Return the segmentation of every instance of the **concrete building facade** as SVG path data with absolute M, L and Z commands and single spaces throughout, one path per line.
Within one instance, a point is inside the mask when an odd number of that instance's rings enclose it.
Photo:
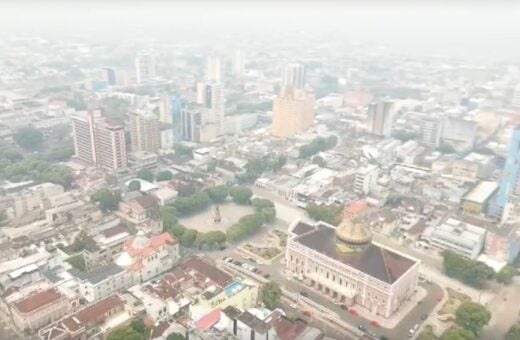
M 313 95 L 309 95 L 304 90 L 287 89 L 287 91 L 273 100 L 273 112 L 272 135 L 278 137 L 285 138 L 292 137 L 297 134 L 303 132 L 312 127 L 314 123 L 315 107 L 315 99 Z
M 77 159 L 88 164 L 94 165 L 105 170 L 115 170 L 127 167 L 127 156 L 124 129 L 122 125 L 116 124 L 106 121 L 99 110 L 88 111 L 90 112 L 81 111 L 72 116 L 75 156 Z

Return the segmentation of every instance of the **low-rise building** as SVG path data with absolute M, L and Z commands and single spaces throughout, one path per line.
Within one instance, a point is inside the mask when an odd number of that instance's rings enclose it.
M 377 165 L 372 165 L 360 169 L 356 172 L 354 186 L 355 191 L 361 194 L 368 195 L 376 186 L 379 173 Z
M 164 233 L 147 238 L 141 230 L 134 238 L 128 239 L 124 244 L 124 251 L 116 258 L 116 264 L 131 272 L 136 282 L 144 282 L 172 268 L 175 263 L 177 263 L 180 257 L 178 241 L 168 233 Z
M 78 279 L 80 286 L 80 294 L 87 302 L 94 302 L 107 297 L 116 292 L 126 289 L 133 285 L 135 279 L 132 273 L 117 265 L 112 263 L 94 270 L 83 275 L 78 275 Z
M 486 212 L 488 203 L 493 196 L 498 190 L 499 186 L 497 182 L 487 181 L 480 182 L 472 189 L 462 198 L 461 203 L 463 210 L 470 213 L 478 214 Z
M 59 290 L 54 288 L 50 288 L 30 295 L 12 303 L 10 308 L 14 325 L 20 330 L 29 330 L 33 331 L 58 320 L 64 316 L 77 309 L 79 305 L 79 300 L 75 297 L 68 296 Z
M 81 339 L 90 338 L 94 336 L 103 336 L 104 331 L 128 322 L 128 319 L 132 317 L 125 310 L 125 303 L 123 299 L 117 295 L 113 295 L 94 304 L 90 305 L 71 316 L 59 322 L 40 330 L 38 334 L 40 340 L 60 340 Z
M 124 242 L 131 237 L 131 235 L 127 227 L 123 224 L 119 224 L 102 231 L 92 238 L 96 243 L 97 247 L 87 247 L 83 252 L 86 268 L 90 271 L 113 262 L 115 256 L 119 255 L 123 250 Z
M 444 223 L 434 228 L 434 229 L 429 236 L 429 241 L 431 245 L 439 249 L 448 250 L 465 257 L 475 260 L 482 251 L 486 237 L 486 229 L 469 224 L 453 218 L 448 218 Z

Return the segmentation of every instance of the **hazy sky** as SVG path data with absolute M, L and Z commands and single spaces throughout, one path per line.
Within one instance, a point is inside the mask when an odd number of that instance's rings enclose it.
M 497 54 L 512 57 L 520 56 L 520 1 L 420 1 L 364 1 L 365 5 L 361 6 L 352 1 L 255 1 L 251 0 L 239 1 L 178 1 L 38 1 L 10 0 L 3 0 L 0 13 L 0 27 L 9 28 L 8 32 L 29 29 L 34 32 L 51 30 L 70 33 L 77 29 L 115 32 L 119 31 L 134 34 L 135 29 L 143 27 L 152 28 L 180 28 L 187 31 L 191 29 L 214 34 L 222 28 L 231 32 L 268 29 L 338 30 L 346 31 L 351 39 L 372 40 L 391 45 L 424 49 L 435 48 L 446 51 L 465 51 L 469 53 Z

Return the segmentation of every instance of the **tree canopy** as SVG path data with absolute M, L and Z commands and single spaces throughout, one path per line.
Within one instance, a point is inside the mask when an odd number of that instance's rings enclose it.
M 458 327 L 454 327 L 449 329 L 445 331 L 441 338 L 441 340 L 476 340 L 476 339 L 475 335 L 471 332 L 463 328 Z
M 197 230 L 191 229 L 185 229 L 180 239 L 182 245 L 186 247 L 191 247 L 194 245 L 197 238 L 197 234 L 198 234 Z
M 166 339 L 167 340 L 185 340 L 185 336 L 183 334 L 179 333 L 173 333 L 169 335 L 168 335 Z
M 443 262 L 444 272 L 449 276 L 458 279 L 467 284 L 477 288 L 482 288 L 486 282 L 494 277 L 494 270 L 482 262 L 470 260 L 449 251 L 445 251 L 443 254 Z
M 173 207 L 175 207 L 176 211 L 179 216 L 183 216 L 195 213 L 200 211 L 206 208 L 211 202 L 211 200 L 207 192 L 202 191 L 187 197 L 181 197 L 177 198 L 173 204 Z
M 206 191 L 213 203 L 221 203 L 225 201 L 228 196 L 229 192 L 229 188 L 225 185 L 220 185 L 211 188 L 207 188 Z
M 16 131 L 13 137 L 17 144 L 23 148 L 32 151 L 39 150 L 44 140 L 43 135 L 39 130 L 31 126 L 27 126 L 21 128 Z
M 241 240 L 247 237 L 252 235 L 259 230 L 262 225 L 264 221 L 263 215 L 259 213 L 255 213 L 253 214 L 244 216 L 235 224 L 228 228 L 226 232 L 228 242 L 236 242 Z
M 233 187 L 229 192 L 230 195 L 235 203 L 245 205 L 250 203 L 250 199 L 253 195 L 253 194 L 252 190 L 246 187 L 242 187 L 238 186 L 239 187 Z
M 324 222 L 328 223 L 332 225 L 337 225 L 341 220 L 342 207 L 338 205 L 320 205 L 313 203 L 309 203 L 306 208 L 306 213 L 307 211 L 308 216 L 315 220 Z
M 299 158 L 308 158 L 318 153 L 335 147 L 337 143 L 337 137 L 333 135 L 327 138 L 318 137 L 316 138 L 308 144 L 301 146 L 299 150 Z
M 155 177 L 152 171 L 146 168 L 141 168 L 137 173 L 137 177 L 141 179 L 145 180 L 149 182 L 153 182 Z
M 161 171 L 157 174 L 156 179 L 158 181 L 167 181 L 172 180 L 173 176 L 172 172 L 168 170 L 163 170 L 165 171 Z
M 471 301 L 467 301 L 462 304 L 456 311 L 456 320 L 457 324 L 477 336 L 479 335 L 483 327 L 487 325 L 491 317 L 490 312 L 482 305 Z
M 264 304 L 267 308 L 272 310 L 279 307 L 281 299 L 282 294 L 281 289 L 277 283 L 273 282 L 267 282 L 262 288 L 260 292 L 260 299 Z
M 270 223 L 274 222 L 274 221 L 276 217 L 276 211 L 275 206 L 273 202 L 267 199 L 256 198 L 251 201 L 253 208 L 254 208 L 256 213 L 258 213 L 262 215 L 265 222 Z
M 91 201 L 98 203 L 101 210 L 106 213 L 107 212 L 116 210 L 121 199 L 120 193 L 118 192 L 112 191 L 106 188 L 103 188 L 96 191 L 91 197 Z
M 514 325 L 508 330 L 508 331 L 505 336 L 505 340 L 520 340 L 520 324 L 518 323 Z
M 131 191 L 140 191 L 141 189 L 141 185 L 140 181 L 136 180 L 132 180 L 129 184 L 128 186 L 128 190 Z
M 516 269 L 512 266 L 508 264 L 507 263 L 496 275 L 496 280 L 501 283 L 507 284 L 511 283 L 512 279 L 516 274 Z

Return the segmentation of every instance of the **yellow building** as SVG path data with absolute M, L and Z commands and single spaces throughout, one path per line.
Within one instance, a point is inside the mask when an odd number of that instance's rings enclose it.
M 313 95 L 309 95 L 303 90 L 297 90 L 289 88 L 285 91 L 273 101 L 273 114 L 272 135 L 278 137 L 286 138 L 287 137 L 291 137 L 310 128 L 314 124 L 315 106 L 315 99 Z

